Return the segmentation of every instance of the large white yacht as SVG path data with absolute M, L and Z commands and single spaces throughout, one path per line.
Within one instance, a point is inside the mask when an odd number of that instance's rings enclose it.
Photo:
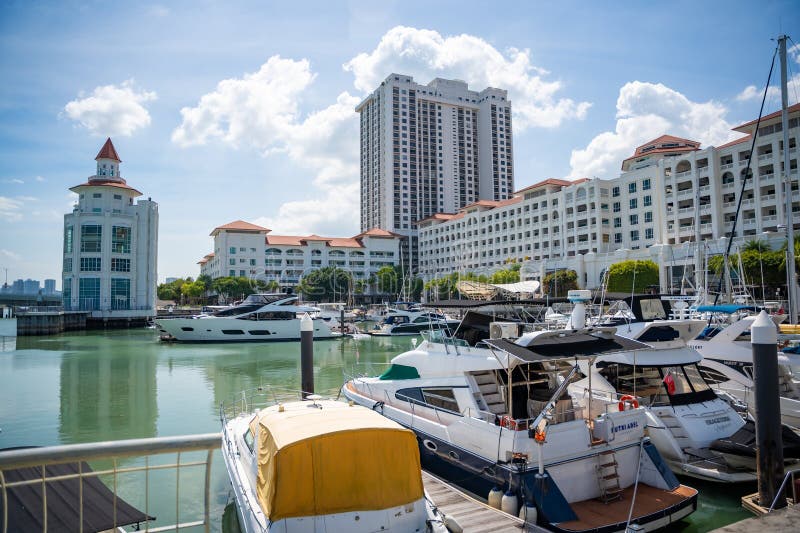
M 284 294 L 251 294 L 241 304 L 221 310 L 211 314 L 203 314 L 188 318 L 165 318 L 161 317 L 156 320 L 156 326 L 161 333 L 171 336 L 173 340 L 188 342 L 202 342 L 287 341 L 300 339 L 300 315 L 307 312 L 313 319 L 315 339 L 324 339 L 338 336 L 331 331 L 327 322 L 317 316 L 319 310 L 314 307 L 297 305 L 298 297 Z
M 456 332 L 457 338 L 446 338 L 438 332 L 428 333 L 420 345 L 393 358 L 389 369 L 378 377 L 355 377 L 346 382 L 342 391 L 348 399 L 370 408 L 416 432 L 425 461 L 443 462 L 460 470 L 459 478 L 468 477 L 482 485 L 481 490 L 504 488 L 508 497 L 516 497 L 529 507 L 536 506 L 538 523 L 554 531 L 625 531 L 631 523 L 646 531 L 665 527 L 695 511 L 697 491 L 680 484 L 644 432 L 647 421 L 645 409 L 607 404 L 595 409 L 573 405 L 566 388 L 580 377 L 576 362 L 590 354 L 623 352 L 646 345 L 614 335 L 613 329 L 579 328 L 569 331 L 539 331 L 524 334 L 515 341 L 490 337 L 490 331 L 517 336 L 519 324 L 491 324 L 491 317 L 469 312 Z
M 750 340 L 750 328 L 755 319 L 755 316 L 746 316 L 728 323 L 722 323 L 712 320 L 708 320 L 708 326 L 700 335 L 688 342 L 689 346 L 699 352 L 704 359 L 699 363 L 700 370 L 704 377 L 713 387 L 724 391 L 734 396 L 746 405 L 750 413 L 754 415 L 754 394 L 752 347 Z M 783 423 L 796 428 L 800 428 L 800 383 L 794 376 L 793 371 L 800 367 L 800 354 L 781 352 L 778 358 L 781 418 Z M 715 306 L 717 314 L 729 306 Z M 712 311 L 710 306 L 707 311 Z
M 384 531 L 407 533 L 446 533 L 443 516 L 427 500 L 422 484 L 419 453 L 414 433 L 366 408 L 312 396 L 303 401 L 290 401 L 259 409 L 237 412 L 234 405 L 220 408 L 223 431 L 222 453 L 236 499 L 240 528 L 245 533 L 276 533 L 337 531 L 354 533 Z M 246 403 L 250 409 L 259 398 L 251 395 Z

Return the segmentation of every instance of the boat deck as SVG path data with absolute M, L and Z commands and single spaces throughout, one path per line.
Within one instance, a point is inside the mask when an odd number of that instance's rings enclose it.
M 532 524 L 527 524 L 522 520 L 487 505 L 475 499 L 430 473 L 423 471 L 422 476 L 424 486 L 433 503 L 446 515 L 455 518 L 464 531 L 470 533 L 482 533 L 510 531 L 524 531 L 536 533 L 544 533 L 548 530 Z
M 590 500 L 571 504 L 571 507 L 578 516 L 578 520 L 558 524 L 560 529 L 575 531 L 583 531 L 598 528 L 613 523 L 627 522 L 633 493 L 633 486 L 624 489 L 622 499 L 608 503 L 604 503 L 599 500 Z M 638 488 L 632 520 L 658 512 L 666 507 L 675 505 L 687 498 L 691 497 L 697 492 L 693 489 L 682 485 L 672 491 L 664 491 L 641 483 Z

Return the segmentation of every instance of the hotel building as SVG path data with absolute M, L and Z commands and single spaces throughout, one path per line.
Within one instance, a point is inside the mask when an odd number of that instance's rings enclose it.
M 399 264 L 399 256 L 401 236 L 385 230 L 374 228 L 350 238 L 322 237 L 317 235 L 301 236 L 272 235 L 270 229 L 238 220 L 213 229 L 210 235 L 214 238 L 214 251 L 199 261 L 201 274 L 214 278 L 230 276 L 238 276 L 279 283 L 282 289 L 294 288 L 304 275 L 312 271 L 331 266 L 341 268 L 350 272 L 355 280 L 366 281 L 381 268 Z
M 688 243 L 702 242 L 708 254 L 721 252 L 731 231 L 757 121 L 751 121 L 733 129 L 744 136 L 723 146 L 702 148 L 696 141 L 665 135 L 636 148 L 632 156 L 623 161 L 621 175 L 613 180 L 587 179 L 568 181 L 549 179 L 515 192 L 507 201 L 478 201 L 450 213 L 438 213 L 419 221 L 420 275 L 427 280 L 456 271 L 490 272 L 505 267 L 509 261 L 523 261 L 523 276 L 534 280 L 563 267 L 577 271 L 581 287 L 593 288 L 600 285 L 603 273 L 611 264 L 626 259 L 652 259 L 664 266 L 661 278 L 662 290 L 668 290 L 671 283 L 687 274 L 693 278 L 695 246 Z M 762 117 L 750 169 L 752 174 L 745 184 L 741 212 L 734 237 L 737 242 L 759 239 L 775 241 L 785 239 L 786 205 L 780 112 Z M 800 193 L 798 189 L 797 144 L 800 104 L 790 107 L 789 130 L 790 177 L 794 228 L 800 228 Z
M 377 226 L 406 236 L 409 249 L 403 246 L 404 263 L 415 271 L 418 266 L 416 221 L 440 212 L 452 212 L 479 200 L 501 200 L 511 197 L 514 185 L 511 104 L 504 89 L 487 88 L 479 92 L 470 90 L 464 81 L 437 78 L 426 85 L 417 84 L 409 75 L 390 74 L 379 87 L 356 107 L 360 120 L 361 231 Z
M 63 284 L 62 297 L 65 310 L 90 310 L 92 318 L 143 318 L 155 315 L 156 286 L 157 274 L 158 204 L 149 199 L 133 201 L 143 194 L 130 186 L 121 176 L 119 168 L 121 161 L 109 138 L 96 157 L 96 173 L 85 182 L 69 189 L 79 196 L 72 212 L 64 216 L 63 263 Z

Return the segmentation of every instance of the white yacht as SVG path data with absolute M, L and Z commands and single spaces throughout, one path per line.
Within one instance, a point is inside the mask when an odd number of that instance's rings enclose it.
M 434 312 L 422 311 L 400 311 L 392 312 L 387 315 L 382 323 L 376 325 L 370 332 L 371 335 L 382 336 L 418 335 L 422 332 L 432 330 L 445 330 L 448 336 L 458 327 L 460 321 L 456 320 L 448 319 L 446 315 Z
M 536 507 L 538 523 L 554 531 L 624 531 L 632 524 L 645 531 L 665 527 L 695 511 L 698 491 L 680 484 L 644 432 L 647 420 L 644 408 L 623 409 L 607 404 L 595 410 L 574 405 L 567 393 L 568 385 L 581 377 L 576 362 L 591 353 L 614 353 L 646 346 L 614 335 L 613 329 L 578 328 L 572 331 L 539 331 L 525 334 L 515 341 L 490 337 L 489 332 L 518 332 L 518 324 L 490 324 L 491 318 L 469 311 L 452 339 L 435 332 L 425 335 L 420 346 L 394 357 L 388 370 L 378 377 L 359 377 L 348 380 L 343 387 L 343 395 L 413 430 L 418 436 L 424 461 L 442 462 L 459 469 L 458 478 L 468 477 L 480 483 L 487 493 L 491 487 L 490 504 L 501 486 L 507 491 L 503 499 L 518 499 L 529 508 Z
M 251 294 L 241 304 L 221 310 L 211 314 L 203 314 L 188 318 L 169 318 L 159 317 L 156 321 L 156 325 L 160 332 L 169 336 L 174 340 L 188 342 L 204 342 L 287 341 L 300 339 L 300 316 L 307 312 L 313 319 L 315 339 L 331 338 L 336 336 L 325 321 L 318 317 L 318 309 L 314 307 L 297 305 L 298 297 L 284 294 Z
M 754 414 L 752 346 L 750 340 L 750 328 L 755 319 L 755 316 L 745 316 L 727 325 L 711 321 L 705 330 L 687 344 L 702 355 L 703 359 L 699 364 L 700 370 L 706 380 L 715 388 L 729 393 L 745 404 L 750 413 Z M 783 423 L 796 428 L 800 428 L 800 384 L 794 376 L 793 371 L 800 367 L 800 354 L 787 353 L 781 352 L 778 358 L 781 418 Z
M 311 395 L 306 401 L 291 401 L 252 411 L 238 413 L 222 406 L 223 440 L 222 451 L 236 499 L 240 528 L 244 533 L 267 532 L 274 533 L 336 531 L 357 533 L 383 531 L 417 533 L 430 532 L 445 533 L 444 518 L 428 501 L 423 488 L 418 447 L 412 432 L 368 409 Z

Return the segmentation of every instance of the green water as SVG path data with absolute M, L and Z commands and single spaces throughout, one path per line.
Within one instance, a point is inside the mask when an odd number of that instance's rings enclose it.
M 64 444 L 109 440 L 215 432 L 219 431 L 219 403 L 230 400 L 243 390 L 263 385 L 300 389 L 299 343 L 231 344 L 167 344 L 159 342 L 155 330 L 119 330 L 73 333 L 47 337 L 2 337 L 14 330 L 9 320 L 0 320 L 0 447 Z M 357 369 L 378 374 L 395 354 L 411 347 L 411 338 L 374 337 L 370 339 L 317 341 L 315 345 L 315 392 L 335 396 L 343 381 L 343 372 Z M 702 490 L 698 511 L 685 521 L 684 532 L 706 531 L 750 516 L 739 505 L 741 495 L 756 491 L 753 486 L 723 486 L 686 479 L 681 481 Z M 213 458 L 212 481 L 212 519 L 215 530 L 230 530 L 235 521 L 225 510 L 231 491 L 219 451 Z M 174 481 L 150 479 L 149 511 L 163 523 L 174 517 Z M 181 474 L 181 485 L 188 493 L 181 496 L 181 518 L 201 509 L 202 474 L 196 473 Z M 125 499 L 143 509 L 142 480 L 134 478 L 123 482 Z

